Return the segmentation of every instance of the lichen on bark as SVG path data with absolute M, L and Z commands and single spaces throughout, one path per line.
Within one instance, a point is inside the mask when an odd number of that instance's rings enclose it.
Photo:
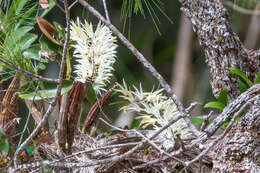
M 236 99 L 240 93 L 236 82 L 238 78 L 229 72 L 228 68 L 233 67 L 237 68 L 244 72 L 249 79 L 253 81 L 260 69 L 260 50 L 251 51 L 247 50 L 239 39 L 239 37 L 232 31 L 231 24 L 231 18 L 228 12 L 225 8 L 220 0 L 179 0 L 182 6 L 181 9 L 184 13 L 191 21 L 194 32 L 198 35 L 198 39 L 201 46 L 205 53 L 206 62 L 209 66 L 212 77 L 211 84 L 213 93 L 217 98 L 220 91 L 224 89 L 228 90 L 229 99 Z M 213 154 L 213 172 L 260 172 L 260 136 L 259 132 L 260 126 L 260 100 L 259 85 L 256 85 L 256 96 L 252 102 L 248 111 L 245 116 L 241 119 L 219 143 L 209 155 Z M 214 122 L 223 122 L 227 116 L 222 113 L 216 118 Z M 210 128 L 215 127 L 213 122 L 208 128 L 208 134 L 213 134 L 216 132 L 216 128 Z M 245 101 L 252 97 L 249 95 L 245 96 Z M 242 103 L 245 104 L 245 102 L 241 102 L 240 107 Z
M 236 98 L 239 93 L 238 87 L 236 83 L 236 76 L 235 76 L 229 72 L 228 68 L 231 67 L 239 68 L 241 70 L 249 77 L 249 79 L 253 80 L 255 76 L 258 69 L 252 63 L 252 57 L 244 47 L 239 38 L 232 30 L 230 21 L 230 17 L 227 11 L 219 0 L 179 0 L 183 4 L 181 9 L 184 13 L 190 20 L 192 24 L 194 32 L 197 33 L 200 44 L 203 48 L 205 52 L 206 62 L 209 66 L 212 77 L 211 85 L 213 90 L 213 93 L 217 98 L 220 91 L 227 88 L 228 92 L 229 98 Z

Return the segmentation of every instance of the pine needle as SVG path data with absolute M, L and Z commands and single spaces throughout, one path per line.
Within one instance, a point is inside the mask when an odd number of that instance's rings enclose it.
M 137 15 L 140 13 L 145 19 L 145 11 L 144 7 L 145 7 L 151 17 L 152 20 L 158 33 L 161 35 L 159 28 L 160 20 L 157 13 L 156 13 L 155 9 L 157 9 L 161 15 L 165 17 L 170 23 L 174 23 L 166 13 L 163 8 L 164 3 L 160 0 L 123 0 L 122 6 L 121 9 L 121 19 L 123 22 L 123 32 L 125 32 L 125 31 L 127 20 L 129 20 L 128 25 L 128 37 L 130 37 L 131 19 L 133 12 L 136 16 Z

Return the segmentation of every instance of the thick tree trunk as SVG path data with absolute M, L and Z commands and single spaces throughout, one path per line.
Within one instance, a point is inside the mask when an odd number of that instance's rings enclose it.
M 251 53 L 245 49 L 238 37 L 232 30 L 230 22 L 230 17 L 227 11 L 219 0 L 179 0 L 182 5 L 181 9 L 184 13 L 190 20 L 193 26 L 193 30 L 197 33 L 199 41 L 205 52 L 206 57 L 206 61 L 210 68 L 210 71 L 212 75 L 212 79 L 211 83 L 214 95 L 217 97 L 219 92 L 223 89 L 228 89 L 229 98 L 235 98 L 238 96 L 239 92 L 236 82 L 235 76 L 230 73 L 227 68 L 232 67 L 239 68 L 251 79 L 255 78 L 256 73 L 259 69 L 260 62 L 258 53 Z
M 237 98 L 239 91 L 236 82 L 236 76 L 232 75 L 228 70 L 229 66 L 241 69 L 252 81 L 254 79 L 260 67 L 260 51 L 250 51 L 246 50 L 236 34 L 232 30 L 230 22 L 230 17 L 220 0 L 179 0 L 182 5 L 181 9 L 190 20 L 194 30 L 197 34 L 200 43 L 205 52 L 206 61 L 209 66 L 212 77 L 211 83 L 214 95 L 218 97 L 219 92 L 223 89 L 227 89 L 228 91 L 229 98 Z M 213 172 L 260 172 L 260 136 L 259 132 L 260 126 L 260 94 L 258 90 L 257 96 L 252 103 L 247 114 L 242 118 L 238 124 L 233 127 L 223 140 L 220 141 L 217 147 L 215 147 L 213 154 Z M 220 114 L 220 116 L 216 119 L 224 119 L 225 115 Z

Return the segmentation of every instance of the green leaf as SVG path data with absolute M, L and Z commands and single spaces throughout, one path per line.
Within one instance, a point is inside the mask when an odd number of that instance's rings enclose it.
M 33 29 L 33 27 L 31 26 L 24 26 L 17 28 L 14 32 L 15 37 L 18 41 L 19 40 L 27 33 Z
M 39 53 L 40 49 L 40 45 L 39 44 L 35 44 L 33 45 L 29 48 L 24 51 L 23 54 L 24 57 L 27 57 L 31 59 L 38 60 L 40 62 L 46 63 L 50 60 L 44 58 L 40 58 Z
M 120 17 L 123 22 L 123 32 L 125 31 L 127 20 L 129 20 L 128 33 L 130 37 L 131 18 L 133 13 L 138 15 L 138 11 L 145 19 L 145 12 L 146 11 L 148 12 L 159 34 L 161 34 L 158 25 L 161 23 L 158 16 L 158 13 L 162 13 L 160 14 L 165 17 L 172 23 L 174 23 L 172 21 L 165 12 L 165 11 L 163 8 L 163 2 L 160 0 L 123 0 L 122 2 L 121 13 L 121 17 Z M 146 10 L 143 9 L 145 8 L 142 7 L 146 7 Z
M 190 119 L 192 123 L 193 124 L 197 124 L 201 125 L 204 121 L 204 119 L 203 118 L 191 117 L 190 118 Z
M 17 15 L 21 15 L 19 14 L 24 13 L 18 23 L 18 26 L 23 25 L 30 25 L 32 26 L 36 24 L 36 20 L 35 17 L 36 15 L 42 17 L 44 17 L 55 5 L 55 4 L 54 0 L 50 0 L 49 3 L 49 8 L 47 9 L 43 9 L 39 7 L 39 3 L 35 3 L 35 5 L 34 5 L 28 9 L 28 4 L 29 6 L 28 0 L 20 0 L 16 1 L 18 2 L 16 6 L 19 6 L 16 8 L 15 6 L 14 9 Z
M 29 9 L 28 8 L 17 23 L 15 27 L 18 28 L 16 27 L 25 26 L 34 26 L 36 24 L 36 20 L 35 17 L 37 14 L 38 4 L 35 4 L 34 6 Z
M 55 44 L 51 41 L 44 35 L 42 35 L 39 41 L 42 49 L 48 52 L 53 53 L 58 53 L 58 50 L 62 48 L 62 47 Z
M 140 128 L 141 120 L 135 119 L 134 119 L 131 124 L 130 127 L 130 129 L 134 129 L 139 130 Z
M 240 70 L 239 69 L 230 67 L 229 70 L 234 74 L 238 75 L 240 77 L 246 82 L 249 87 L 250 87 L 254 84 L 249 80 L 251 79 L 247 79 L 249 78 Z
M 38 66 L 40 70 L 45 70 L 46 68 L 46 66 L 42 63 L 41 62 Z
M 20 14 L 26 4 L 28 0 L 17 0 L 16 4 L 17 8 L 16 9 L 16 13 L 17 15 Z
M 20 98 L 24 99 L 33 100 L 34 97 L 34 100 L 38 100 L 52 98 L 55 96 L 57 89 L 56 84 L 46 82 L 42 82 L 42 86 L 43 85 L 41 89 L 37 91 L 37 93 L 34 91 L 29 92 L 25 93 L 19 95 Z M 62 86 L 61 95 L 63 95 L 69 91 L 72 87 L 72 81 L 70 81 L 64 80 Z
M 128 101 L 124 100 L 122 101 L 117 101 L 108 103 L 108 106 L 111 106 L 121 104 L 128 103 Z
M 15 71 L 13 71 L 9 69 L 6 69 L 4 70 L 6 73 L 2 75 L 1 74 L 1 78 L 0 83 L 1 83 L 10 79 L 14 77 L 15 75 Z
M 87 92 L 87 96 L 86 96 L 88 101 L 90 104 L 94 104 L 96 102 L 97 98 L 97 97 L 94 90 L 92 86 L 90 86 Z
M 8 153 L 9 149 L 9 145 L 0 145 L 0 150 L 4 151 L 3 152 L 4 157 L 6 157 Z
M 213 102 L 215 101 L 211 102 L 210 102 L 205 105 L 204 104 L 204 108 L 215 108 L 221 111 L 222 112 L 225 107 L 225 105 L 224 104 L 220 102 L 215 102 L 217 101 Z
M 119 133 L 119 131 L 117 130 L 113 130 L 109 132 L 105 132 L 102 134 L 102 138 L 103 138 L 114 135 Z
M 29 31 L 34 28 L 29 26 L 25 26 L 18 28 L 15 30 L 10 31 L 10 34 L 8 34 L 4 42 L 3 48 L 7 48 L 11 51 L 14 52 L 15 49 L 19 47 L 20 47 L 21 43 L 21 40 L 25 34 L 29 32 Z
M 29 82 L 28 82 L 23 85 L 19 87 L 18 92 L 22 92 L 26 91 L 30 92 L 34 91 L 37 85 L 38 81 L 37 80 L 33 80 Z
M 259 84 L 260 82 L 260 72 L 258 72 L 254 83 L 257 84 Z
M 3 153 L 5 157 L 8 153 L 9 148 L 8 143 L 7 136 L 3 130 L 4 129 L 0 128 L 0 150 L 1 150 L 5 153 Z
M 21 51 L 23 51 L 29 48 L 33 42 L 37 39 L 38 36 L 35 34 L 28 33 L 24 35 L 21 40 L 20 45 Z
M 238 85 L 240 93 L 241 94 L 247 90 L 248 88 L 248 87 L 245 83 L 240 80 L 236 81 L 238 82 Z
M 224 103 L 222 104 L 226 106 L 228 102 L 228 98 L 227 93 L 228 93 L 226 89 L 222 89 L 224 90 L 221 90 L 220 94 L 219 92 L 218 102 L 222 103 Z
M 6 144 L 4 143 L 7 141 L 4 141 L 8 138 L 7 137 L 5 133 L 1 127 L 0 129 L 0 145 Z
M 102 135 L 103 138 L 107 137 L 111 135 L 111 132 L 104 132 Z
M 53 22 L 53 24 L 57 30 L 59 34 L 60 37 L 64 40 L 65 40 L 65 31 L 64 27 L 61 27 L 63 26 L 56 22 Z
M 134 9 L 134 13 L 137 14 L 138 12 L 139 10 L 144 17 L 144 9 L 143 9 L 141 0 L 136 0 L 135 2 Z

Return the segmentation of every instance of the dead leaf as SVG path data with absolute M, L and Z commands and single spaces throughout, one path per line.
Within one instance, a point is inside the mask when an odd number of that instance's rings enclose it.
M 46 37 L 52 41 L 54 43 L 58 45 L 63 46 L 63 44 L 54 39 L 51 35 L 52 34 L 58 32 L 55 27 L 46 20 L 38 16 L 36 16 L 36 20 L 38 25 L 40 29 Z
M 74 138 L 74 134 L 76 129 L 77 129 L 78 122 L 80 118 L 81 114 L 82 104 L 84 100 L 87 91 L 90 85 L 90 83 L 83 83 L 75 81 L 74 80 L 72 89 L 65 95 L 63 97 L 61 104 L 61 108 L 59 117 L 58 128 L 58 140 L 59 145 L 64 152 L 65 152 L 65 143 L 67 140 L 68 146 L 68 152 L 70 152 Z
M 18 95 L 16 92 L 20 85 L 20 78 L 18 74 L 19 73 L 17 73 L 10 84 L 4 96 L 3 100 L 1 100 L 0 120 L 0 128 L 2 128 L 7 135 L 11 137 L 8 140 L 8 142 L 12 145 L 17 145 L 19 139 L 18 136 L 14 136 L 18 133 L 18 119 L 19 121 L 18 114 Z M 13 150 L 9 150 L 9 155 L 14 155 Z
M 82 130 L 82 133 L 85 133 L 86 129 L 90 127 L 95 121 L 99 113 L 101 108 L 103 108 L 106 103 L 107 103 L 108 99 L 112 92 L 115 88 L 116 86 L 110 89 L 98 99 L 95 103 L 91 108 L 84 123 Z
M 9 86 L 6 92 L 2 101 L 1 102 L 1 109 L 0 124 L 0 128 L 1 126 L 4 130 L 6 123 L 7 123 L 15 118 L 19 117 L 18 116 L 18 96 L 16 93 L 16 92 L 20 85 L 20 79 L 17 74 L 16 74 Z
M 81 115 L 82 110 L 82 104 L 84 100 L 86 93 L 90 85 L 90 83 L 87 83 L 75 82 L 74 81 L 72 90 L 69 93 L 70 104 L 68 112 L 68 125 L 67 123 L 68 131 L 67 137 L 68 149 L 69 153 L 71 149 L 71 148 L 74 138 L 74 133 L 76 129 Z

